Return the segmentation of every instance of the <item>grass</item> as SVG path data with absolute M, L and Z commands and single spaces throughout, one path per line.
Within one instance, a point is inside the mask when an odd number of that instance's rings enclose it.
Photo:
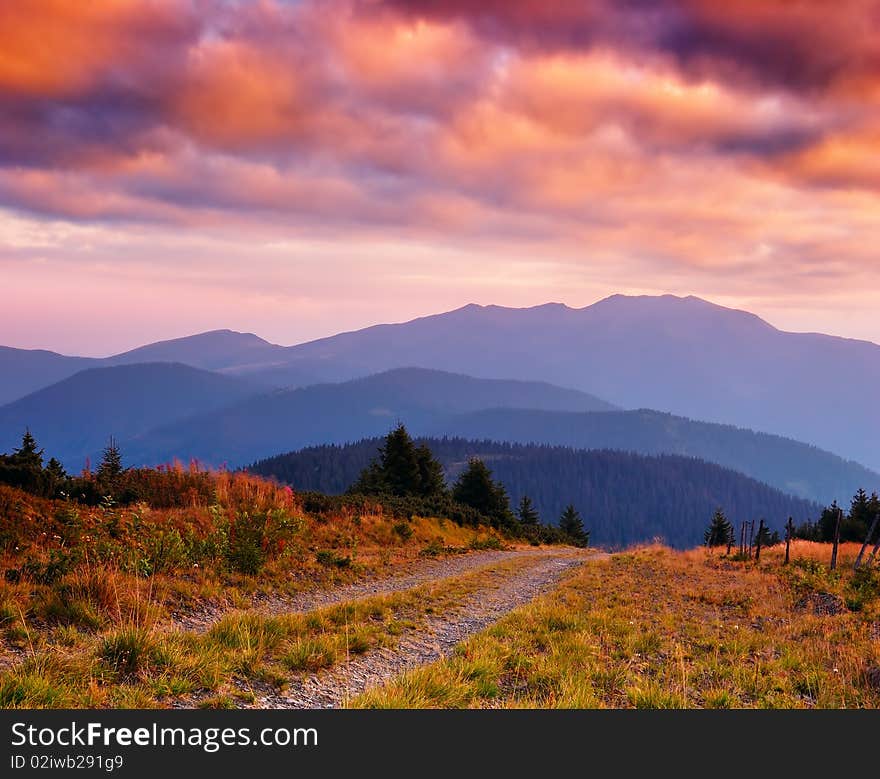
M 94 507 L 38 498 L 6 485 L 0 485 L 0 621 L 0 633 L 12 647 L 24 648 L 29 631 L 38 643 L 53 628 L 66 625 L 94 633 L 139 624 L 210 604 L 219 608 L 236 608 L 249 604 L 255 596 L 292 594 L 315 586 L 348 583 L 371 573 L 380 575 L 416 562 L 427 547 L 439 554 L 502 548 L 506 541 L 491 527 L 466 528 L 441 518 L 417 517 L 407 520 L 386 513 L 379 504 L 357 511 L 342 506 L 333 514 L 307 514 L 292 491 L 249 475 L 169 470 L 154 473 L 157 489 L 174 504 L 163 508 L 141 504 L 124 507 Z
M 452 656 L 409 672 L 349 703 L 355 707 L 380 708 L 468 707 L 549 708 L 876 708 L 880 702 L 878 685 L 880 609 L 875 573 L 854 575 L 850 566 L 859 546 L 842 547 L 838 572 L 827 571 L 829 547 L 800 541 L 792 547 L 793 564 L 783 567 L 780 548 L 764 550 L 761 563 L 737 563 L 701 550 L 681 553 L 655 546 L 591 561 L 549 594 L 512 613 L 458 647 Z M 851 603 L 858 594 L 858 609 L 830 615 L 799 607 L 805 593 L 824 593 Z
M 458 607 L 476 592 L 530 564 L 530 560 L 518 558 L 397 593 L 348 602 L 300 614 L 265 615 L 251 611 L 230 611 L 203 633 L 167 630 L 161 622 L 131 622 L 96 633 L 70 626 L 57 627 L 25 661 L 0 675 L 0 706 L 7 708 L 156 707 L 167 705 L 171 699 L 189 696 L 198 706 L 227 707 L 252 702 L 255 688 L 283 688 L 292 674 L 318 671 L 381 646 L 393 646 L 407 629 L 418 628 L 429 614 Z

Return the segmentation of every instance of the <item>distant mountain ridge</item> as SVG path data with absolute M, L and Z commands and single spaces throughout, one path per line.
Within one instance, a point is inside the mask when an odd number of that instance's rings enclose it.
M 206 370 L 235 373 L 270 370 L 277 366 L 277 354 L 286 354 L 285 347 L 274 345 L 253 334 L 224 330 L 216 330 L 180 338 L 157 342 L 104 358 L 68 356 L 45 350 L 31 350 L 0 346 L 0 406 L 10 403 L 38 390 L 70 377 L 82 370 L 142 363 L 177 363 Z M 258 378 L 255 383 L 264 384 Z
M 791 439 L 728 425 L 700 422 L 662 412 L 645 409 L 599 413 L 581 413 L 516 409 L 490 409 L 459 415 L 423 432 L 428 435 L 461 437 L 527 444 L 534 443 L 567 446 L 579 449 L 610 449 L 634 452 L 645 455 L 675 454 L 694 457 L 730 468 L 796 496 L 828 504 L 835 500 L 845 503 L 860 488 L 880 492 L 880 474 L 852 461 L 848 461 L 821 449 Z
M 24 430 L 29 429 L 48 456 L 56 456 L 72 472 L 79 472 L 87 457 L 95 461 L 111 434 L 122 443 L 160 424 L 231 404 L 253 394 L 258 388 L 246 381 L 175 363 L 141 363 L 137 364 L 88 369 L 0 408 L 0 451 L 10 451 L 19 444 Z
M 510 444 L 481 440 L 421 438 L 445 467 L 448 482 L 454 479 L 472 455 L 482 458 L 508 490 L 514 507 L 524 494 L 531 498 L 545 522 L 555 523 L 569 501 L 581 512 L 594 544 L 619 547 L 660 537 L 673 546 L 687 548 L 699 545 L 714 510 L 721 506 L 733 522 L 764 517 L 771 528 L 780 530 L 790 515 L 798 522 L 817 517 L 822 510 L 817 504 L 791 496 L 730 469 L 693 458 L 670 455 L 651 457 L 627 452 L 596 450 L 586 451 L 563 447 Z M 339 494 L 349 487 L 374 456 L 383 439 L 374 438 L 343 446 L 319 446 L 268 458 L 252 464 L 247 470 L 290 484 L 295 490 Z
M 322 384 L 291 390 L 278 391 L 246 399 L 234 405 L 157 428 L 128 442 L 128 450 L 133 461 L 149 465 L 175 458 L 195 458 L 212 465 L 242 465 L 273 452 L 313 444 L 343 442 L 385 433 L 401 419 L 416 429 L 455 415 L 488 407 L 521 407 L 551 410 L 600 411 L 614 409 L 611 405 L 587 393 L 560 388 L 541 382 L 483 379 L 420 368 L 402 368 L 338 384 Z
M 880 474 L 801 442 L 730 426 L 699 422 L 652 410 L 622 411 L 589 394 L 542 383 L 484 379 L 419 368 L 397 369 L 348 382 L 272 391 L 244 379 L 164 362 L 90 369 L 0 409 L 0 452 L 16 446 L 25 427 L 30 427 L 47 451 L 78 471 L 87 456 L 94 460 L 111 433 L 120 441 L 128 465 L 150 465 L 193 458 L 211 466 L 239 466 L 274 453 L 319 444 L 342 444 L 385 433 L 398 422 L 404 422 L 414 434 L 568 446 L 578 449 L 612 449 L 648 455 L 677 454 L 720 464 L 796 496 L 825 503 L 847 500 L 860 487 L 880 490 Z
M 503 378 L 545 382 L 587 392 L 623 408 L 651 408 L 693 419 L 729 424 L 793 438 L 880 471 L 880 409 L 875 389 L 880 383 L 880 345 L 819 334 L 786 333 L 748 312 L 718 306 L 695 297 L 615 295 L 580 309 L 554 303 L 522 309 L 475 305 L 398 324 L 378 325 L 289 347 L 269 343 L 252 334 L 221 330 L 155 344 L 102 360 L 70 358 L 48 352 L 0 349 L 0 403 L 91 366 L 150 359 L 173 360 L 248 379 L 266 388 L 307 386 L 323 382 L 341 382 L 411 365 L 481 378 Z
M 694 297 L 631 297 L 616 295 L 579 310 L 555 303 L 526 309 L 471 305 L 443 314 L 394 325 L 381 325 L 292 347 L 289 352 L 294 360 L 344 361 L 371 371 L 390 369 L 399 364 L 420 365 L 481 377 L 501 375 L 519 379 L 537 379 L 588 391 L 625 408 L 652 408 L 695 419 L 736 425 L 794 438 L 858 461 L 876 470 L 880 469 L 880 408 L 874 389 L 880 385 L 880 345 L 819 334 L 785 333 L 750 313 L 718 306 Z

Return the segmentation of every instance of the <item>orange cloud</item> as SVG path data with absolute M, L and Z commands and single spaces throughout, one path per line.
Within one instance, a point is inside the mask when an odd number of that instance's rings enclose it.
M 190 34 L 194 23 L 183 2 L 176 0 L 92 0 L 86 2 L 70 2 L 66 0 L 18 0 L 0 4 L 0 89 L 8 93 L 50 97 L 65 97 L 88 89 L 119 65 L 127 68 L 133 61 L 160 60 L 167 51 L 162 48 Z
M 451 243 L 470 257 L 483 257 L 496 275 L 505 257 L 524 251 L 567 281 L 585 267 L 605 278 L 688 278 L 723 285 L 796 283 L 813 290 L 822 259 L 833 255 L 835 272 L 853 279 L 870 259 L 880 207 L 880 173 L 873 161 L 880 136 L 876 3 L 762 3 L 677 0 L 653 4 L 506 0 L 392 3 L 340 0 L 247 3 L 123 0 L 82 3 L 25 0 L 0 6 L 0 207 L 86 224 L 123 226 L 128 231 L 182 229 L 251 242 L 332 237 L 356 254 L 364 237 L 389 236 L 421 246 Z M 413 276 L 436 279 L 441 273 L 412 269 Z

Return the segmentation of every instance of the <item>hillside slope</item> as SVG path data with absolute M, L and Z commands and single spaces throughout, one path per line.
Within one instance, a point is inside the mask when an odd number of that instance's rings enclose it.
M 791 496 L 737 472 L 693 458 L 670 455 L 651 457 L 626 452 L 574 450 L 566 447 L 531 446 L 459 439 L 423 439 L 444 466 L 449 482 L 455 478 L 472 455 L 483 459 L 507 488 L 514 506 L 523 495 L 530 495 L 545 522 L 555 522 L 568 502 L 576 505 L 591 533 L 591 543 L 618 547 L 659 537 L 674 546 L 683 548 L 701 544 L 702 535 L 715 509 L 721 506 L 733 521 L 763 518 L 773 527 L 780 530 L 789 515 L 799 522 L 819 515 L 821 509 L 817 504 Z M 344 491 L 375 455 L 383 440 L 377 438 L 343 446 L 315 447 L 259 461 L 248 469 L 254 473 L 278 479 L 298 490 L 314 490 L 333 494 Z
M 616 295 L 579 310 L 555 303 L 524 309 L 471 305 L 452 311 L 399 324 L 381 325 L 288 348 L 289 363 L 306 360 L 345 364 L 366 374 L 405 365 L 417 365 L 476 376 L 541 380 L 594 393 L 624 408 L 653 408 L 696 419 L 739 425 L 795 438 L 880 470 L 880 451 L 875 443 L 880 433 L 880 408 L 870 388 L 880 385 L 880 345 L 824 335 L 783 332 L 748 312 L 724 308 L 694 297 L 631 297 Z
M 71 357 L 45 350 L 31 350 L 0 346 L 0 406 L 7 404 L 68 377 L 79 371 L 95 365 L 98 361 L 89 358 Z
M 255 393 L 257 389 L 248 382 L 174 363 L 148 363 L 106 368 L 91 368 L 0 408 L 0 451 L 9 451 L 20 443 L 22 432 L 28 427 L 48 454 L 57 457 L 73 472 L 81 469 L 87 456 L 94 459 L 112 435 L 122 442 L 157 425 L 230 404 Z
M 475 379 L 471 377 L 423 369 L 412 368 L 395 370 L 341 384 L 326 384 L 262 395 L 225 408 L 157 428 L 129 442 L 126 447 L 132 462 L 149 465 L 168 461 L 176 457 L 185 461 L 194 458 L 212 465 L 241 465 L 272 453 L 315 444 L 348 442 L 385 433 L 401 419 L 415 429 L 440 423 L 446 417 L 493 406 L 524 407 L 552 410 L 600 410 L 614 408 L 594 396 L 538 382 Z
M 457 416 L 423 433 L 428 435 L 569 446 L 581 449 L 616 449 L 650 455 L 675 454 L 695 457 L 739 471 L 793 495 L 827 504 L 835 500 L 846 503 L 859 487 L 880 492 L 880 474 L 815 447 L 791 439 L 727 425 L 700 422 L 652 410 L 618 411 L 603 413 L 578 413 L 513 409 L 490 409 Z

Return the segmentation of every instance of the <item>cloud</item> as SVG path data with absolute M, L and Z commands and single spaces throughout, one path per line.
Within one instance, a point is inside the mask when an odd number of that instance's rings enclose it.
M 820 287 L 822 257 L 840 282 L 864 276 L 880 213 L 880 173 L 874 160 L 880 133 L 880 2 L 664 0 L 481 0 L 324 0 L 236 2 L 229 0 L 97 0 L 87 3 L 23 0 L 0 7 L 0 205 L 19 219 L 52 220 L 158 235 L 178 231 L 255 244 L 330 239 L 356 253 L 368 242 L 392 238 L 409 246 L 452 247 L 463 256 L 485 258 L 479 282 L 503 269 L 505 257 L 525 252 L 558 280 L 585 269 L 610 283 L 637 276 L 656 285 L 669 278 L 724 288 L 750 279 L 768 293 L 777 285 Z M 438 281 L 437 269 L 411 277 Z

